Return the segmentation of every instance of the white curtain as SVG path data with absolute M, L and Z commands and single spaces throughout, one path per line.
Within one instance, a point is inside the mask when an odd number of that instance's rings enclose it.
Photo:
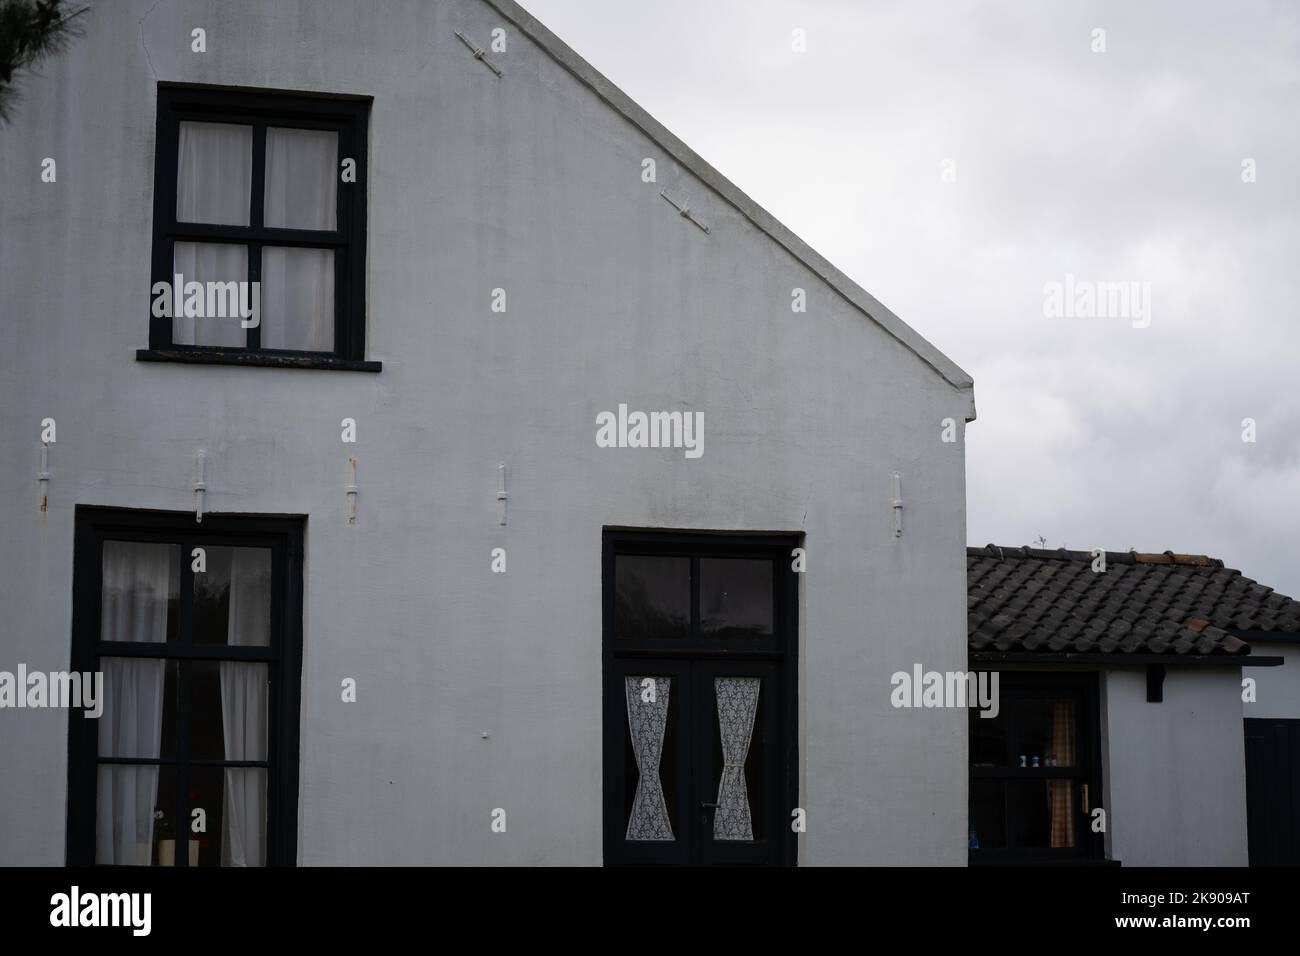
M 312 351 L 334 351 L 334 254 L 332 250 L 295 247 L 264 246 L 262 252 L 261 344 L 264 348 Z
M 172 545 L 107 540 L 103 546 L 101 641 L 166 642 L 170 596 L 177 592 L 177 559 Z M 100 665 L 104 673 L 104 709 L 98 724 L 100 756 L 158 758 L 160 753 L 165 661 L 157 659 L 103 658 Z M 150 864 L 159 772 L 158 766 L 101 765 L 98 774 L 96 828 L 96 862 L 103 864 Z M 171 802 L 164 796 L 164 812 L 171 812 Z
M 264 246 L 262 256 L 263 322 L 260 341 L 265 348 L 313 351 L 334 350 L 334 252 L 327 249 Z M 266 132 L 266 161 L 264 203 L 264 224 L 269 227 L 335 231 L 338 165 L 338 137 L 337 132 L 269 127 Z
M 630 735 L 639 775 L 625 837 L 629 841 L 673 841 L 674 837 L 660 779 L 660 764 L 665 734 L 672 678 L 664 676 L 652 678 L 653 685 L 643 686 L 644 677 L 626 676 L 625 691 Z M 653 686 L 653 694 L 645 692 Z
M 264 224 L 269 227 L 333 231 L 336 227 L 337 164 L 338 136 L 335 131 L 328 131 L 269 127 L 266 132 L 265 184 L 264 197 Z
M 334 253 L 332 249 L 270 246 L 263 246 L 260 309 L 260 341 L 263 348 L 328 352 L 334 350 Z M 249 225 L 252 169 L 252 127 L 231 124 L 184 122 L 179 125 L 177 199 L 177 219 L 186 222 Z M 338 133 L 334 131 L 268 127 L 266 145 L 263 218 L 265 227 L 333 231 L 337 228 Z M 173 273 L 201 283 L 247 280 L 247 246 L 234 244 L 176 242 Z M 242 349 L 247 335 L 238 318 L 198 318 L 173 315 L 173 343 Z
M 252 127 L 220 123 L 180 122 L 179 127 L 177 185 L 177 221 L 248 226 L 250 221 L 252 158 Z
M 177 221 L 247 226 L 250 222 L 252 158 L 252 127 L 219 123 L 183 122 L 179 123 L 177 186 Z M 184 282 L 242 282 L 247 280 L 248 248 L 238 244 L 175 242 L 173 274 L 182 274 Z M 173 314 L 173 343 L 242 348 L 247 337 L 238 317 L 189 317 Z M 183 289 L 176 294 L 184 301 Z
M 248 249 L 245 245 L 230 243 L 199 243 L 176 241 L 174 245 L 173 275 L 170 281 L 175 282 L 174 275 L 181 274 L 184 285 L 193 281 L 201 283 L 213 282 L 246 281 L 248 269 Z M 173 343 L 178 344 L 243 348 L 246 342 L 246 332 L 238 315 L 215 316 L 206 314 L 208 309 L 205 284 L 203 316 L 184 316 L 184 288 L 180 290 L 181 309 L 176 309 L 173 318 Z
M 714 681 L 723 761 L 713 825 L 714 840 L 749 841 L 753 839 L 752 824 L 747 786 L 744 770 L 751 741 L 762 679 L 753 677 L 717 677 Z
M 229 760 L 266 760 L 267 754 L 268 710 L 268 666 L 261 663 L 221 662 L 220 671 L 225 758 Z M 265 866 L 266 824 L 266 772 L 259 768 L 226 768 L 223 806 L 222 863 L 230 866 Z M 229 597 L 228 642 L 231 646 L 270 646 L 271 552 L 261 548 L 232 548 Z

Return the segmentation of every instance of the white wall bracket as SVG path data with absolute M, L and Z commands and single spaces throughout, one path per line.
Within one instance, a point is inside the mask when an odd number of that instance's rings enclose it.
M 478 46 L 467 38 L 461 31 L 457 30 L 455 34 L 472 52 L 475 58 L 477 59 L 490 69 L 499 78 L 503 77 L 503 72 L 489 61 L 485 59 L 485 55 L 486 51 Z
M 665 199 L 671 205 L 678 210 L 679 215 L 691 222 L 707 234 L 710 234 L 710 229 L 696 218 L 691 212 L 688 206 L 679 204 L 670 197 L 665 192 L 661 191 L 661 197 Z
M 193 486 L 193 490 L 195 498 L 196 523 L 201 523 L 204 511 L 206 487 L 206 466 L 207 454 L 205 450 L 199 450 L 197 454 L 197 463 L 196 476 Z
M 355 456 L 348 456 L 348 480 L 345 486 L 347 502 L 347 523 L 353 526 L 356 522 L 357 514 L 357 497 L 358 489 L 356 477 L 357 462 Z
M 899 473 L 893 473 L 892 478 L 892 486 L 893 492 L 891 502 L 894 519 L 894 534 L 895 538 L 901 538 L 903 532 L 902 525 L 902 516 L 904 504 L 901 489 L 901 479 Z
M 507 523 L 507 509 L 508 495 L 506 489 L 506 467 L 504 463 L 498 464 L 498 490 L 496 495 L 496 499 L 498 503 L 498 517 L 500 526 L 505 526 Z
M 50 474 L 48 468 L 48 443 L 43 442 L 40 447 L 40 466 L 37 477 L 39 484 L 40 497 L 39 510 L 43 513 L 47 511 Z

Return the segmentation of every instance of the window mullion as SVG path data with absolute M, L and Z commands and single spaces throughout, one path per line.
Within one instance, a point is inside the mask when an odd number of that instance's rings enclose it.
M 267 124 L 260 120 L 253 125 L 253 158 L 251 176 L 249 225 L 251 229 L 259 233 L 264 227 L 266 142 Z M 260 287 L 262 268 L 262 242 L 255 241 L 249 243 L 248 279 Z M 246 330 L 246 350 L 259 351 L 261 347 L 260 330 L 260 323 Z

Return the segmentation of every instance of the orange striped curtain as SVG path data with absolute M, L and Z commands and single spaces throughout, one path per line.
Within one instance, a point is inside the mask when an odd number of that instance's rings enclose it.
M 1073 780 L 1053 780 L 1048 782 L 1048 792 L 1050 808 L 1050 847 L 1055 848 L 1071 848 L 1075 846 L 1075 813 L 1072 798 Z M 1073 767 L 1075 763 L 1075 743 L 1073 701 L 1057 699 L 1054 703 L 1052 729 L 1051 752 L 1058 766 Z

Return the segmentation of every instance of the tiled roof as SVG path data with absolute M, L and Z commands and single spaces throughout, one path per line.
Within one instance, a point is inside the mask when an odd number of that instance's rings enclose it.
M 1224 566 L 1222 560 L 1196 555 L 1106 552 L 1106 572 L 1094 573 L 1092 552 L 990 546 L 967 549 L 968 579 L 968 648 L 974 652 L 1020 652 L 1191 655 L 1249 654 L 1249 645 L 1232 632 L 1275 632 L 1285 640 L 1300 636 L 1300 603 Z

